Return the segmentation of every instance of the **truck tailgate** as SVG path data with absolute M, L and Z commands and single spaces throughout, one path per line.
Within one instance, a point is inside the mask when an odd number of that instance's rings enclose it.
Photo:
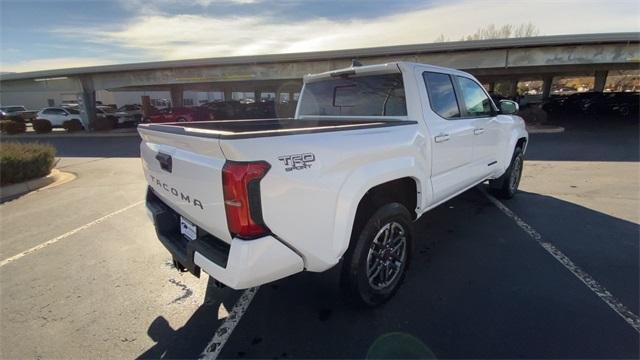
M 231 243 L 231 236 L 228 229 L 223 198 L 222 171 L 225 162 L 225 158 L 219 146 L 219 139 L 198 137 L 151 130 L 140 126 L 139 131 L 142 138 L 141 147 L 141 156 L 144 172 L 148 182 L 156 195 L 172 209 L 210 234 L 228 243 Z

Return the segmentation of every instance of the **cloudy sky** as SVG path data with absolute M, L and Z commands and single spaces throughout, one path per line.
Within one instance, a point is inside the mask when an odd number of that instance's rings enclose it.
M 640 2 L 623 0 L 598 1 L 588 0 L 429 0 L 379 0 L 365 1 L 311 0 L 155 0 L 0 0 L 0 72 L 18 72 L 58 68 L 177 59 L 310 51 L 432 42 L 441 34 L 453 40 L 472 33 L 481 26 L 532 23 L 538 27 L 542 35 L 640 31 Z

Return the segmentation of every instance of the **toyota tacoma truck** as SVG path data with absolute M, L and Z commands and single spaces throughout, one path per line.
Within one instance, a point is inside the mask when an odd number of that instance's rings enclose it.
M 176 268 L 199 276 L 202 270 L 219 282 L 235 289 L 254 287 L 303 271 L 321 272 L 341 264 L 341 285 L 348 297 L 363 305 L 376 306 L 388 300 L 398 289 L 408 268 L 415 239 L 411 223 L 436 206 L 485 181 L 495 194 L 507 198 L 514 196 L 520 180 L 528 137 L 523 120 L 514 114 L 518 110 L 517 103 L 504 100 L 496 105 L 478 81 L 468 73 L 451 69 L 407 62 L 394 62 L 385 64 L 357 66 L 306 76 L 294 118 L 139 124 L 142 163 L 148 184 L 146 205 L 159 239 L 172 255 Z

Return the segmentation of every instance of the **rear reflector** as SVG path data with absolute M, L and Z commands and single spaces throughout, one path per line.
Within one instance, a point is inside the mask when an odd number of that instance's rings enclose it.
M 229 231 L 233 236 L 245 239 L 250 239 L 259 237 L 265 234 L 269 231 L 263 222 L 260 195 L 260 188 L 259 183 L 268 171 L 270 167 L 268 163 L 263 161 L 253 162 L 243 162 L 227 161 L 222 170 L 224 201 L 227 220 Z

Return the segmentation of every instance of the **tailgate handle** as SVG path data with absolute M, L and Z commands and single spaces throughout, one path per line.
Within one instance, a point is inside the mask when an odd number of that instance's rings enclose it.
M 172 159 L 171 155 L 166 154 L 159 152 L 156 156 L 155 158 L 159 161 L 161 169 L 171 173 L 172 171 Z

